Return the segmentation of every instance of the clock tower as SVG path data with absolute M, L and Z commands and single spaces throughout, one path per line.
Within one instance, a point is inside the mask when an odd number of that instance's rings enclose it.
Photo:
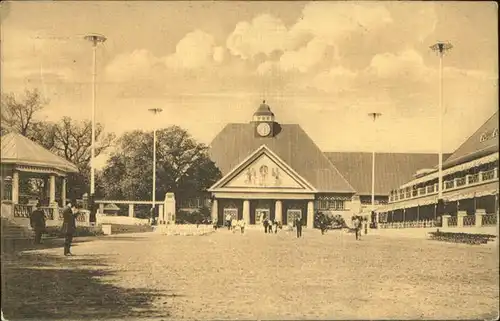
M 275 118 L 273 113 L 270 109 L 270 107 L 266 104 L 264 100 L 257 110 L 253 115 L 252 123 L 254 124 L 254 132 L 257 137 L 273 137 L 275 124 L 274 118 Z

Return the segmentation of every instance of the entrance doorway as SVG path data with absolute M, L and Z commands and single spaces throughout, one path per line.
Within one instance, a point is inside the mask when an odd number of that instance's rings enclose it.
M 238 218 L 238 209 L 236 208 L 224 208 L 223 213 L 224 226 L 225 225 L 227 225 L 227 223 L 233 220 L 237 220 Z M 229 220 L 227 219 L 230 218 Z
M 270 209 L 256 209 L 255 212 L 255 224 L 258 225 L 262 224 L 265 219 L 270 219 Z
M 297 218 L 301 219 L 302 217 L 302 210 L 298 209 L 288 209 L 287 212 L 287 225 L 292 226 L 293 226 L 295 221 Z

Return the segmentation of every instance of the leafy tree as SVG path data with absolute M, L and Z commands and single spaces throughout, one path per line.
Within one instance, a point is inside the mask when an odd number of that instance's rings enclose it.
M 92 125 L 90 121 L 76 121 L 68 117 L 63 117 L 59 122 L 53 123 L 44 122 L 35 125 L 36 130 L 33 139 L 41 144 L 49 150 L 75 164 L 79 168 L 79 173 L 68 176 L 68 185 L 72 187 L 71 197 L 79 197 L 89 190 L 90 182 L 90 173 Z M 115 137 L 114 133 L 104 133 L 102 124 L 97 123 L 95 129 L 96 139 L 95 156 L 99 155 L 113 144 Z
M 208 147 L 195 141 L 187 131 L 177 126 L 171 127 L 157 131 L 157 149 L 156 200 L 162 200 L 167 192 L 174 192 L 176 196 L 176 204 L 180 204 L 182 199 L 198 196 L 200 192 L 204 191 L 221 177 L 220 171 L 208 156 Z M 117 149 L 111 156 L 102 174 L 102 181 L 104 193 L 107 198 L 137 200 L 152 199 L 153 132 L 136 131 L 126 132 L 118 141 Z

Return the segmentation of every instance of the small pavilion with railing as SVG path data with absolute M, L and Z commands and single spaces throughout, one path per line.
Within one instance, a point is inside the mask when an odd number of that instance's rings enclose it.
M 2 216 L 10 216 L 14 218 L 29 218 L 35 202 L 39 199 L 48 220 L 59 220 L 59 208 L 66 204 L 67 174 L 78 172 L 78 168 L 72 163 L 46 149 L 42 146 L 26 137 L 16 133 L 9 133 L 1 137 L 1 184 Z

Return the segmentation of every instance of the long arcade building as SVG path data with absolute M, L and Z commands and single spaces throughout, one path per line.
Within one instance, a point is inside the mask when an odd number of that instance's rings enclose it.
M 403 222 L 408 221 L 431 220 L 438 219 L 440 214 L 445 213 L 452 216 L 452 221 L 455 225 L 458 212 L 462 211 L 472 217 L 478 209 L 487 214 L 483 219 L 484 224 L 498 224 L 499 200 L 498 169 L 499 159 L 498 112 L 496 112 L 451 155 L 443 163 L 443 209 L 438 211 L 438 171 L 436 167 L 426 170 L 423 167 L 415 177 L 390 192 L 388 204 L 377 209 L 379 213 L 379 223 Z

